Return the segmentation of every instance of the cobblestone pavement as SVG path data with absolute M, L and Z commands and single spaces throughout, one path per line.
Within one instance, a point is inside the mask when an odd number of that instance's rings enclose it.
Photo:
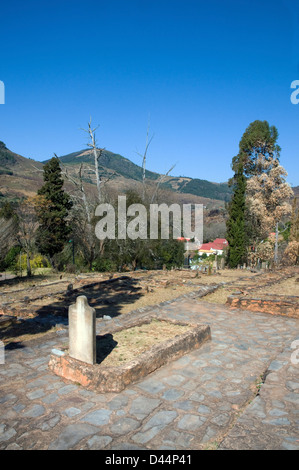
M 278 316 L 229 309 L 225 307 L 187 299 L 152 308 L 162 318 L 167 316 L 177 320 L 190 320 L 211 326 L 212 339 L 200 348 L 164 366 L 137 383 L 130 386 L 120 393 L 101 394 L 86 390 L 82 386 L 63 380 L 48 370 L 49 353 L 67 341 L 67 329 L 60 331 L 45 339 L 35 340 L 25 347 L 5 351 L 5 364 L 0 365 L 0 449 L 65 449 L 150 450 L 245 449 L 299 449 L 299 365 L 291 361 L 293 340 L 299 339 L 299 320 Z M 99 333 L 106 323 L 99 319 L 97 327 Z M 121 324 L 123 317 L 118 317 L 112 322 Z

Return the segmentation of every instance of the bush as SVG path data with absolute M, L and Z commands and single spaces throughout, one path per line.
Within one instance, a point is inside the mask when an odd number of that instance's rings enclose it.
M 111 260 L 106 258 L 99 258 L 93 262 L 92 265 L 92 269 L 93 271 L 102 272 L 116 271 L 117 269 L 116 263 Z
M 76 266 L 76 265 L 70 263 L 68 264 L 67 264 L 65 268 L 65 272 L 71 274 L 75 274 L 77 269 Z
M 15 271 L 16 266 L 17 262 L 17 257 L 20 253 L 21 251 L 21 247 L 17 245 L 18 246 L 13 246 L 8 252 L 4 260 L 4 265 L 5 269 L 10 269 L 14 271 Z
M 40 254 L 36 254 L 30 261 L 31 268 L 35 269 L 36 268 L 44 268 L 51 267 L 50 263 L 49 262 L 45 257 Z

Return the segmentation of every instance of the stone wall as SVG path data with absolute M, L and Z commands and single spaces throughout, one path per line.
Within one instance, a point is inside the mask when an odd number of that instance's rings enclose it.
M 274 315 L 280 315 L 299 319 L 299 296 L 270 295 L 265 295 L 259 298 L 257 297 L 249 297 L 232 295 L 227 298 L 226 304 L 230 307 L 244 310 L 248 310 L 256 312 L 267 313 Z

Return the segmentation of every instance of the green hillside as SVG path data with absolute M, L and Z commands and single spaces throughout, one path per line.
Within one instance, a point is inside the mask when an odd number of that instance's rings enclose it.
M 171 177 L 160 186 L 166 189 L 176 190 L 177 192 L 191 194 L 212 199 L 228 201 L 232 192 L 227 183 L 213 183 L 206 180 L 187 178 L 187 181 L 182 181 L 177 177 Z M 142 168 L 121 155 L 105 150 L 104 150 L 99 161 L 99 165 L 103 176 L 107 176 L 107 170 L 114 171 L 117 176 L 121 176 L 130 179 L 140 181 L 142 180 Z M 89 148 L 81 151 L 71 153 L 60 157 L 60 160 L 66 165 L 77 165 L 83 161 L 93 167 L 95 158 Z M 146 179 L 154 181 L 159 177 L 159 174 L 146 170 Z
M 208 198 L 229 201 L 232 191 L 229 187 L 227 183 L 212 183 L 206 180 L 196 179 L 191 179 L 181 190 L 181 192 L 191 194 L 204 196 Z
M 99 163 L 100 167 L 104 168 L 111 170 L 124 177 L 139 181 L 143 180 L 142 179 L 142 168 L 121 155 L 105 150 L 104 150 L 100 158 Z M 72 153 L 64 156 L 59 157 L 61 161 L 65 164 L 74 165 L 84 162 L 90 165 L 94 165 L 94 157 L 92 153 L 89 149 L 86 149 L 81 151 Z M 156 180 L 159 176 L 159 174 L 152 172 L 146 170 L 146 177 L 151 180 Z
M 16 159 L 14 154 L 9 150 L 7 149 L 6 145 L 2 142 L 0 140 L 0 169 L 3 173 L 1 174 L 3 174 L 9 170 L 4 170 L 8 167 L 12 166 L 16 163 Z

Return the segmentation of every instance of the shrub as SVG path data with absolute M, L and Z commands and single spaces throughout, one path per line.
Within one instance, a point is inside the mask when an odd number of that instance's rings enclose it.
M 116 263 L 111 260 L 106 258 L 99 258 L 93 262 L 92 265 L 92 270 L 94 271 L 103 272 L 116 271 L 117 269 Z

